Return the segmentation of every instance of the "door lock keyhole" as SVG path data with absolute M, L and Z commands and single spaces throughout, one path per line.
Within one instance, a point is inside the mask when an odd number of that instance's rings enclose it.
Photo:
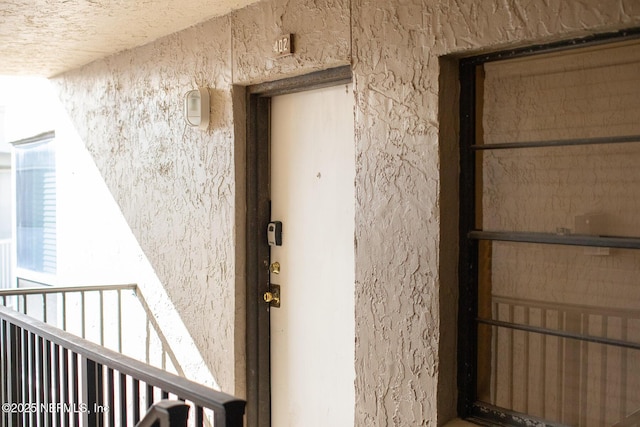
M 270 291 L 264 292 L 263 297 L 264 301 L 270 305 L 270 307 L 280 307 L 280 286 L 272 284 Z

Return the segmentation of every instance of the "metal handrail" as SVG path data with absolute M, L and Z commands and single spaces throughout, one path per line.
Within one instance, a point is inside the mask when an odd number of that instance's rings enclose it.
M 163 394 L 170 393 L 196 405 L 196 412 L 206 408 L 213 410 L 215 425 L 230 427 L 243 425 L 244 408 L 246 402 L 231 395 L 210 388 L 138 361 L 42 322 L 4 307 L 0 305 L 0 319 L 12 325 L 35 335 L 45 340 L 82 357 L 93 366 L 102 366 L 144 383 L 149 387 L 159 388 Z M 3 358 L 8 349 L 2 349 Z M 83 383 L 83 388 L 89 386 Z M 90 404 L 96 402 L 84 402 Z
M 136 284 L 117 284 L 115 285 L 104 285 L 68 286 L 64 287 L 52 286 L 40 286 L 24 288 L 18 288 L 4 289 L 0 290 L 0 297 L 7 296 L 30 295 L 77 292 L 102 291 L 129 290 L 136 291 L 138 287 Z
M 542 309 L 555 311 L 565 313 L 572 313 L 584 316 L 592 315 L 630 319 L 640 319 L 640 310 L 636 309 L 615 309 L 608 307 L 602 307 L 574 304 L 558 303 L 546 301 L 525 299 L 493 295 L 491 300 L 495 304 L 504 304 L 510 306 L 516 306 L 531 309 Z M 488 325 L 564 338 L 574 339 L 588 342 L 608 345 L 635 350 L 640 350 L 640 342 L 611 338 L 607 336 L 600 336 L 583 333 L 561 330 L 510 321 L 505 321 L 497 319 L 477 317 L 477 322 Z
M 140 305 L 146 316 L 146 320 L 151 326 L 162 346 L 163 351 L 166 355 L 176 371 L 180 376 L 185 376 L 184 370 L 178 361 L 151 310 L 138 285 L 134 284 L 92 285 L 76 286 L 50 286 L 40 282 L 36 282 L 29 280 L 27 282 L 36 286 L 22 288 L 0 289 L 0 304 L 7 306 L 7 298 L 12 297 L 21 298 L 24 309 L 23 314 L 30 315 L 26 311 L 26 299 L 29 296 L 61 294 L 63 296 L 70 294 L 82 294 L 90 292 L 111 292 L 132 291 L 135 295 Z M 45 323 L 47 323 L 46 312 L 46 299 L 43 300 L 44 318 Z M 63 317 L 63 324 L 62 329 L 66 331 L 66 321 Z M 120 342 L 118 350 L 121 350 L 122 344 Z M 18 281 L 25 280 L 18 277 Z
M 640 408 L 633 413 L 629 415 L 619 422 L 613 425 L 612 427 L 635 427 L 639 425 L 640 425 Z
M 631 397 L 627 383 L 627 377 L 635 372 L 631 360 L 632 354 L 640 349 L 640 344 L 626 332 L 627 327 L 640 320 L 640 308 L 616 308 L 519 298 L 491 294 L 492 314 L 491 319 L 481 318 L 476 319 L 479 323 L 494 326 L 491 341 L 491 395 L 489 404 L 512 409 L 516 398 L 538 402 L 542 405 L 545 417 L 566 421 L 567 412 L 577 417 L 600 417 L 599 424 L 604 425 L 606 417 L 614 416 L 621 420 L 613 427 L 630 427 L 640 425 L 640 411 Z M 590 385 L 589 408 L 575 404 L 573 390 L 578 390 L 578 385 L 588 374 Z M 615 389 L 619 405 L 618 412 L 610 411 L 606 404 L 608 396 Z M 600 369 L 593 369 L 594 363 L 598 363 Z M 557 401 L 552 396 L 564 396 Z M 607 346 L 616 346 L 615 351 Z M 630 409 L 637 411 L 629 414 Z

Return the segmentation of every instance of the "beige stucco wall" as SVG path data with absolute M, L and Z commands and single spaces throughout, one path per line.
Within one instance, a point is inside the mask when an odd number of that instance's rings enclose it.
M 268 0 L 136 49 L 101 60 L 57 78 L 60 94 L 120 207 L 218 383 L 227 391 L 243 391 L 242 359 L 242 260 L 237 258 L 236 243 L 241 242 L 243 185 L 235 181 L 242 173 L 242 126 L 234 120 L 233 87 L 352 63 L 356 95 L 356 374 L 356 425 L 437 425 L 455 414 L 456 259 L 455 255 L 456 159 L 455 120 L 442 112 L 455 113 L 455 68 L 449 61 L 441 62 L 448 76 L 442 76 L 439 56 L 547 41 L 640 24 L 640 4 L 634 0 L 530 1 L 489 1 Z M 181 109 L 182 94 L 198 84 L 214 88 L 211 131 L 203 132 L 184 127 Z M 275 61 L 269 54 L 272 40 L 281 32 L 294 32 L 297 54 Z
M 485 2 L 465 1 L 437 2 L 418 1 L 382 2 L 372 1 L 354 1 L 352 22 L 354 71 L 358 96 L 357 127 L 358 179 L 356 287 L 356 369 L 357 373 L 356 418 L 358 425 L 433 425 L 441 423 L 454 414 L 451 396 L 455 387 L 455 354 L 451 337 L 455 332 L 455 282 L 441 280 L 446 275 L 454 277 L 457 259 L 448 255 L 452 249 L 440 246 L 456 232 L 446 223 L 454 212 L 439 208 L 450 205 L 456 191 L 445 171 L 458 166 L 449 150 L 456 143 L 450 132 L 439 128 L 438 107 L 451 112 L 451 99 L 439 99 L 439 56 L 496 49 L 502 46 L 546 41 L 583 34 L 586 28 L 602 30 L 639 21 L 640 4 L 620 1 L 535 1 L 524 4 L 517 1 Z M 447 63 L 443 70 L 452 71 Z

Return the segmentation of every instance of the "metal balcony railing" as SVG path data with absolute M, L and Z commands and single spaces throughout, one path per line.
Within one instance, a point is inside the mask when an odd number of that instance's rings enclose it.
M 25 287 L 0 290 L 0 304 L 95 343 L 162 369 L 184 376 L 183 370 L 138 286 L 134 284 L 72 287 L 52 287 L 18 278 L 18 284 Z
M 640 410 L 637 411 L 631 414 L 624 419 L 613 426 L 614 427 L 640 427 Z
M 190 423 L 196 426 L 210 425 L 232 427 L 242 426 L 245 402 L 232 396 L 203 386 L 121 354 L 5 307 L 0 307 L 0 396 L 2 403 L 1 426 L 133 426 L 139 422 L 141 413 L 158 402 L 169 399 L 181 400 L 190 405 Z
M 135 427 L 182 427 L 187 425 L 189 408 L 189 405 L 185 404 L 181 401 L 161 400 L 151 406 L 141 421 Z
M 541 418 L 556 420 L 568 425 L 591 426 L 640 427 L 640 405 L 638 364 L 640 360 L 640 309 L 618 309 L 517 299 L 493 295 L 493 320 L 480 319 L 482 323 L 493 325 L 491 356 L 491 391 L 488 403 L 519 412 L 530 413 Z

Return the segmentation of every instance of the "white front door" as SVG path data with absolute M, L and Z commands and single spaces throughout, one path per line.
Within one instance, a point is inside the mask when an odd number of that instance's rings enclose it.
M 281 307 L 270 309 L 271 327 L 271 367 L 272 427 L 352 426 L 354 422 L 355 338 L 354 297 L 354 212 L 355 198 L 354 97 L 351 84 L 273 97 L 271 107 L 271 219 L 283 223 L 282 245 L 271 247 L 270 262 L 280 264 L 280 273 L 271 273 L 271 283 L 281 286 Z

